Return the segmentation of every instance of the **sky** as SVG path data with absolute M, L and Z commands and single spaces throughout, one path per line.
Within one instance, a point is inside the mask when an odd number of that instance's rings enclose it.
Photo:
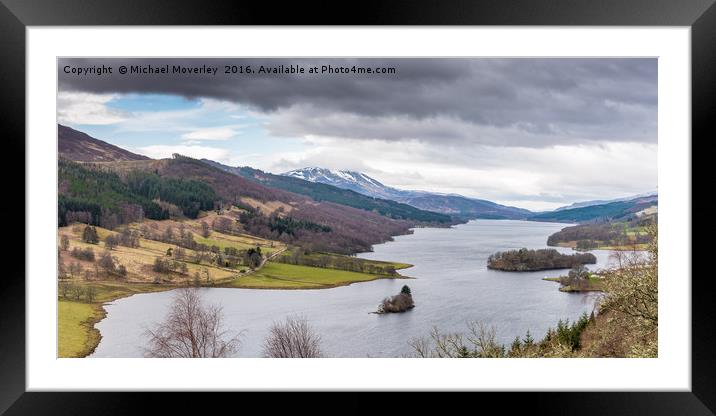
M 514 59 L 476 58 L 321 58 L 187 59 L 61 58 L 58 62 L 58 122 L 134 152 L 154 158 L 170 157 L 173 152 L 235 166 L 249 166 L 274 173 L 312 166 L 359 171 L 395 188 L 459 194 L 538 211 L 552 209 L 579 201 L 617 198 L 657 190 L 657 59 L 626 58 Z M 320 72 L 323 66 L 334 68 L 395 68 L 392 72 L 375 74 Z M 198 71 L 194 73 L 131 73 L 132 65 L 147 72 L 166 66 Z M 285 68 L 292 65 L 305 73 L 259 73 L 258 68 Z M 97 74 L 94 69 L 101 65 L 114 68 L 112 74 Z M 225 75 L 224 65 L 244 70 Z M 131 71 L 122 75 L 117 69 L 123 64 Z M 205 67 L 217 67 L 216 74 L 203 72 Z

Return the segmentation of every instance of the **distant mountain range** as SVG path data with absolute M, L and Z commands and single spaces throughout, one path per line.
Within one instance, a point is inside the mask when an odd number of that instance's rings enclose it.
M 177 177 L 194 177 L 203 179 L 215 175 L 212 171 L 216 169 L 243 178 L 242 182 L 230 181 L 230 188 L 242 189 L 234 193 L 261 199 L 302 200 L 307 197 L 319 203 L 332 203 L 371 212 L 390 219 L 448 225 L 474 218 L 497 219 L 524 219 L 536 221 L 548 221 L 585 223 L 618 220 L 643 214 L 654 215 L 658 209 L 658 195 L 646 194 L 612 200 L 596 200 L 580 202 L 551 211 L 535 213 L 525 209 L 502 205 L 489 201 L 451 194 L 444 194 L 412 190 L 403 190 L 387 186 L 363 173 L 345 170 L 339 171 L 316 167 L 295 170 L 278 175 L 247 167 L 232 167 L 205 159 L 194 163 L 152 159 L 126 150 L 66 126 L 58 125 L 58 150 L 60 158 L 81 162 L 123 162 L 114 169 L 164 171 L 168 176 L 171 166 L 181 166 L 183 171 L 171 169 L 171 174 Z M 276 191 L 292 193 L 294 198 L 282 193 L 280 199 Z M 200 164 L 206 164 L 211 170 L 199 169 Z M 217 188 L 217 193 L 224 193 L 224 186 Z M 213 179 L 212 185 L 216 186 L 220 182 Z
M 136 160 L 149 160 L 148 157 L 130 152 L 126 150 L 90 136 L 84 133 L 63 125 L 58 125 L 58 152 L 60 156 L 66 159 L 75 161 L 90 162 L 129 161 Z
M 370 196 L 351 190 L 329 184 L 309 181 L 295 177 L 277 175 L 248 167 L 233 167 L 203 158 L 202 161 L 212 166 L 268 187 L 282 190 L 310 197 L 316 201 L 331 202 L 378 213 L 391 218 L 425 222 L 441 223 L 446 224 L 455 223 L 449 215 L 420 209 L 410 205 L 398 202 L 394 200 Z
M 609 203 L 616 202 L 628 201 L 636 199 L 646 197 L 650 197 L 658 194 L 655 192 L 648 192 L 650 193 L 645 193 L 633 195 L 625 197 L 612 199 L 608 200 L 593 200 L 589 201 L 577 202 L 567 206 L 559 207 L 553 211 L 560 211 L 570 209 L 586 207 L 596 205 L 601 205 Z
M 390 199 L 404 195 L 407 192 L 392 188 L 384 185 L 378 181 L 362 173 L 353 171 L 343 170 L 333 170 L 317 167 L 309 167 L 301 169 L 294 170 L 281 174 L 281 175 L 300 179 L 316 183 L 321 183 L 335 186 L 340 188 L 347 189 L 366 195 L 377 198 L 388 198 Z
M 621 200 L 604 203 L 539 213 L 528 218 L 529 220 L 538 221 L 571 222 L 577 223 L 602 222 L 623 220 L 646 213 L 650 215 L 656 214 L 658 207 L 658 195 L 654 195 L 642 196 L 627 200 Z
M 524 219 L 534 214 L 528 210 L 499 204 L 489 201 L 465 197 L 460 195 L 433 193 L 424 191 L 402 190 L 387 186 L 363 173 L 345 170 L 333 170 L 317 167 L 309 167 L 286 172 L 281 175 L 307 181 L 331 185 L 376 198 L 384 198 L 407 204 L 420 209 L 454 216 L 465 219 L 478 218 L 507 219 Z

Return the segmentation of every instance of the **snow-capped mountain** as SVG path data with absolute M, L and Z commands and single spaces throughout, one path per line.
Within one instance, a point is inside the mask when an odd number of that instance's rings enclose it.
M 334 170 L 317 167 L 308 167 L 287 172 L 281 175 L 297 178 L 308 181 L 332 185 L 340 188 L 347 189 L 376 198 L 388 199 L 407 204 L 420 209 L 467 218 L 498 218 L 521 219 L 533 214 L 529 210 L 501 205 L 490 201 L 475 199 L 453 194 L 443 194 L 411 190 L 402 190 L 387 186 L 363 173 L 345 170 Z
M 360 172 L 345 170 L 333 170 L 325 168 L 315 167 L 308 167 L 283 173 L 282 175 L 301 179 L 313 182 L 328 184 L 345 189 L 349 189 L 359 193 L 377 198 L 393 199 L 401 197 L 407 197 L 418 193 L 410 191 L 405 191 L 387 186 L 372 178 Z

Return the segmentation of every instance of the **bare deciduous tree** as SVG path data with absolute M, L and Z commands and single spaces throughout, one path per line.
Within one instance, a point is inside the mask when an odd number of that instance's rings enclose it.
M 87 302 L 91 303 L 95 300 L 97 295 L 97 291 L 95 287 L 93 286 L 87 286 L 86 290 L 85 291 L 85 298 Z
M 105 246 L 108 250 L 112 250 L 118 245 L 118 241 L 117 237 L 113 235 L 110 235 L 106 237 L 105 242 Z
M 70 244 L 69 239 L 67 235 L 63 234 L 60 239 L 60 244 L 61 248 L 63 251 L 67 251 L 69 248 Z
M 73 285 L 70 290 L 71 293 L 75 300 L 79 301 L 84 293 L 84 289 L 82 286 L 78 285 Z
M 116 264 L 116 260 L 111 254 L 109 250 L 106 250 L 100 257 L 98 263 L 99 267 L 100 267 L 104 270 L 106 275 L 109 275 L 115 273 Z
M 205 221 L 201 221 L 201 234 L 204 238 L 208 238 L 211 232 L 209 225 Z
M 305 318 L 299 317 L 294 318 L 288 317 L 285 322 L 279 323 L 274 323 L 270 329 L 269 335 L 264 342 L 264 356 L 270 358 L 317 358 L 323 356 L 320 346 L 320 336 L 315 334 Z
M 186 250 L 181 247 L 176 247 L 173 251 L 173 255 L 176 260 L 179 261 L 184 261 L 186 257 Z
M 68 269 L 70 275 L 73 279 L 81 274 L 83 270 L 82 265 L 78 262 L 71 262 Z
M 616 252 L 613 257 L 619 267 L 603 272 L 607 291 L 601 302 L 601 311 L 605 318 L 601 330 L 590 335 L 592 341 L 588 353 L 600 356 L 657 357 L 658 353 L 658 230 L 655 223 L 646 228 L 651 238 L 647 257 L 637 252 Z
M 505 356 L 505 351 L 503 346 L 497 343 L 496 338 L 496 331 L 494 327 L 489 327 L 480 322 L 468 322 L 468 334 L 452 333 L 445 334 L 440 332 L 435 326 L 430 334 L 430 339 L 419 338 L 410 340 L 409 344 L 415 351 L 415 356 L 422 358 L 500 358 Z
M 60 283 L 59 286 L 59 291 L 60 295 L 64 298 L 68 298 L 68 296 L 70 292 L 71 287 L 70 286 L 68 283 Z
M 212 358 L 229 357 L 238 350 L 240 343 L 239 334 L 231 337 L 228 331 L 223 328 L 223 314 L 221 306 L 211 305 L 204 305 L 199 290 L 191 288 L 185 288 L 177 291 L 167 317 L 152 330 L 148 330 L 149 345 L 145 352 L 146 357 L 165 358 Z
M 233 229 L 233 221 L 228 218 L 224 217 L 217 217 L 213 222 L 213 228 L 223 233 L 228 233 L 228 234 L 232 233 Z

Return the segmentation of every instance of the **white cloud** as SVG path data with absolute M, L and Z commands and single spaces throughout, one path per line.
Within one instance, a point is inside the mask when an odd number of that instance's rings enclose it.
M 350 169 L 362 171 L 387 185 L 399 188 L 458 194 L 536 210 L 545 210 L 584 200 L 616 198 L 655 190 L 657 183 L 657 144 L 621 143 L 565 145 L 541 148 L 479 146 L 456 146 L 410 141 L 393 142 L 322 138 L 311 137 L 311 150 L 298 153 L 273 155 L 272 159 L 264 159 L 262 168 L 277 173 L 308 166 L 322 166 L 337 169 Z
M 228 127 L 222 127 L 202 128 L 191 131 L 182 135 L 182 139 L 186 140 L 201 141 L 227 140 L 235 136 L 238 132 L 234 128 L 226 126 Z
M 106 104 L 119 96 L 116 94 L 98 94 L 78 92 L 59 92 L 57 98 L 58 118 L 58 122 L 62 124 L 75 124 L 98 125 L 116 124 L 125 120 L 128 115 L 121 111 L 108 108 Z
M 213 147 L 197 145 L 151 145 L 147 146 L 137 147 L 131 150 L 154 159 L 170 158 L 175 153 L 199 159 L 205 158 L 226 164 L 233 165 L 238 164 L 238 158 L 231 150 Z

